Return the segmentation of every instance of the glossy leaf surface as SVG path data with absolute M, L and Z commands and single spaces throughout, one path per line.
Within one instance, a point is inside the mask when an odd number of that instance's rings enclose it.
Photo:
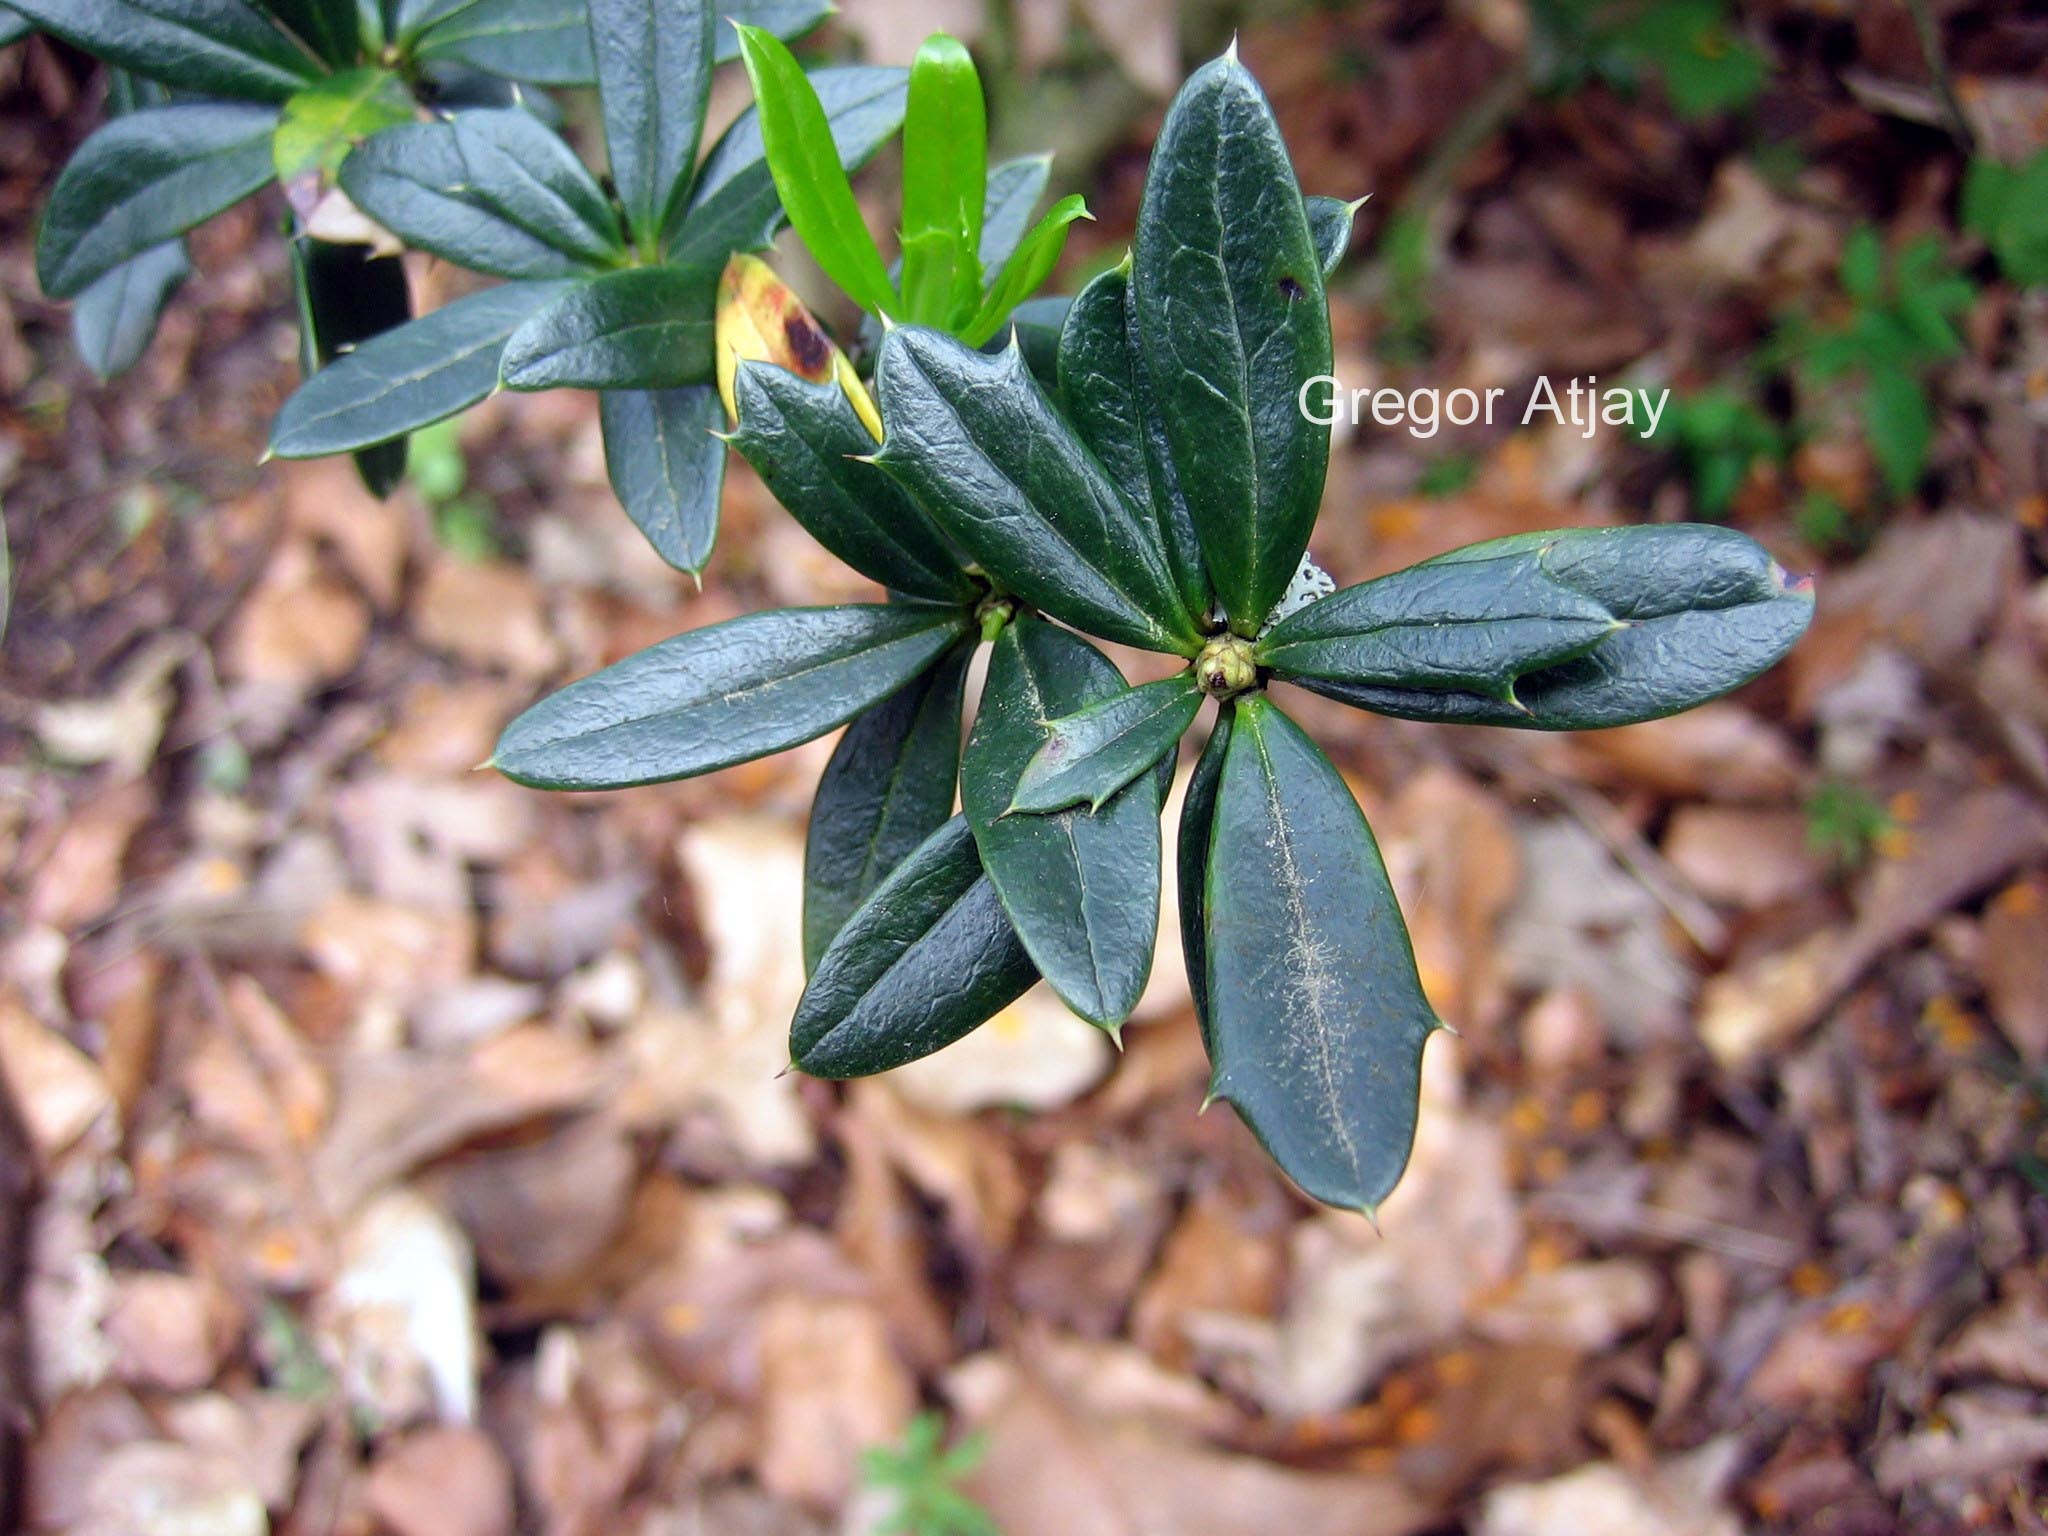
M 269 451 L 286 458 L 303 458 L 358 449 L 439 421 L 483 399 L 497 387 L 501 355 L 507 338 L 530 316 L 566 291 L 563 283 L 513 283 L 472 294 L 362 344 L 307 379 L 287 401 L 273 425 Z
M 1114 1031 L 1134 1006 L 1148 978 L 1156 935 L 1161 855 L 1159 780 L 1144 776 L 1095 813 L 1074 809 L 1041 816 L 1006 816 L 1023 769 L 1048 738 L 1049 722 L 1126 691 L 1116 667 L 1085 641 L 1036 617 L 1022 616 L 1008 626 L 994 645 L 982 701 L 962 763 L 962 800 L 990 877 L 1032 960 L 1066 1003 L 1084 1018 Z
M 1043 744 L 1024 767 L 1009 809 L 1012 814 L 1049 812 L 1082 805 L 1094 809 L 1173 752 L 1197 714 L 1204 697 L 1189 674 L 1184 674 L 1127 690 L 1052 722 Z
M 953 812 L 961 747 L 964 688 L 973 646 L 962 642 L 904 688 L 855 719 L 839 741 L 821 777 L 811 811 L 806 848 L 803 930 L 805 964 L 811 970 L 850 916 L 912 850 L 948 819 Z
M 670 781 L 775 753 L 819 736 L 904 686 L 958 639 L 966 624 L 959 612 L 904 603 L 767 611 L 677 635 L 566 687 L 525 711 L 506 728 L 493 755 L 492 765 L 519 782 L 548 789 L 604 789 Z
M 895 591 L 940 602 L 971 600 L 979 589 L 963 572 L 945 539 L 903 490 L 874 466 L 857 460 L 873 452 L 876 445 L 837 382 L 810 383 L 772 365 L 745 363 L 738 369 L 736 388 L 739 422 L 731 443 L 753 465 L 777 500 L 825 547 L 855 569 Z
M 959 313 L 972 313 L 981 291 L 980 247 L 987 177 L 986 117 L 981 85 L 973 62 L 961 42 L 936 33 L 922 44 L 911 67 L 905 120 L 901 228 L 901 320 L 946 328 Z
M 114 118 L 87 139 L 60 175 L 45 209 L 37 245 L 37 273 L 45 293 L 68 299 L 117 266 L 203 222 L 272 180 L 270 139 L 279 115 L 274 109 L 244 104 L 206 103 L 148 109 Z
M 1690 709 L 1745 683 L 1781 659 L 1810 623 L 1814 605 L 1810 586 L 1793 582 L 1760 546 L 1737 530 L 1701 525 L 1667 525 L 1528 535 L 1458 550 L 1438 563 L 1538 551 L 1546 575 L 1597 604 L 1623 624 L 1574 660 L 1522 673 L 1514 679 L 1512 702 L 1477 692 L 1398 687 L 1302 677 L 1302 686 L 1375 712 L 1407 718 L 1552 730 L 1594 729 L 1634 723 Z
M 1369 828 L 1337 770 L 1311 741 L 1264 697 L 1239 699 L 1216 797 L 1205 886 L 1205 949 L 1213 1096 L 1229 1100 L 1283 1170 L 1308 1194 L 1328 1204 L 1371 1212 L 1400 1179 L 1414 1136 L 1423 1044 L 1438 1022 L 1421 989 L 1403 920 Z
M 1219 789 L 1235 718 L 1235 704 L 1226 702 L 1219 710 L 1215 724 L 1192 773 L 1183 800 L 1176 852 L 1179 921 L 1184 963 L 1204 1048 L 1214 1055 L 1208 1000 L 1206 885 L 1209 851 Z
M 1311 237 L 1319 257 L 1324 278 L 1332 276 L 1348 251 L 1359 203 L 1321 196 L 1310 196 L 1305 202 Z
M 918 847 L 852 916 L 819 960 L 796 1010 L 791 1031 L 791 1055 L 797 1067 L 817 1077 L 838 1078 L 868 1075 L 916 1060 L 960 1038 L 1021 995 L 1037 976 L 979 861 L 975 839 L 964 818 L 955 816 Z
M 1182 605 L 1153 531 L 1125 502 L 1100 464 L 1046 397 L 1016 348 L 988 357 L 934 331 L 906 327 L 888 334 L 876 374 L 888 434 L 876 459 L 1001 586 L 1063 621 L 1108 639 L 1189 655 L 1200 646 L 1200 630 Z
M 288 184 L 303 176 L 332 177 L 354 146 L 372 134 L 411 121 L 416 107 L 404 81 L 394 72 L 378 68 L 358 68 L 327 76 L 294 95 L 286 104 L 271 143 L 277 178 Z
M 78 295 L 71 313 L 72 335 L 82 358 L 102 380 L 125 371 L 140 357 L 153 335 L 164 304 L 192 269 L 182 240 L 173 239 L 147 249 L 99 276 Z
M 1049 277 L 1064 248 L 1068 227 L 1077 220 L 1091 218 L 1082 197 L 1075 193 L 1060 200 L 1024 237 L 996 275 L 974 316 L 960 333 L 970 345 L 980 345 L 1000 330 L 1008 316 Z
M 685 195 L 703 126 L 713 60 L 715 8 L 708 0 L 588 0 L 589 19 L 611 177 L 639 246 L 652 253 L 671 202 Z
M 10 7 L 41 29 L 101 59 L 167 85 L 210 96 L 261 102 L 282 102 L 320 73 L 319 62 L 255 7 L 240 0 L 11 0 Z
M 416 45 L 416 55 L 423 60 L 454 63 L 514 80 L 544 85 L 589 85 L 596 76 L 586 0 L 475 0 L 424 31 Z
M 724 445 L 713 433 L 724 425 L 716 391 L 705 384 L 662 390 L 607 390 L 600 395 L 600 417 L 609 479 L 626 513 L 665 561 L 676 569 L 697 573 L 708 563 L 716 537 L 725 458 Z
M 1329 431 L 1304 419 L 1296 397 L 1306 379 L 1331 372 L 1331 344 L 1321 265 L 1287 153 L 1262 91 L 1232 55 L 1199 69 L 1178 94 L 1161 131 L 1146 182 L 1134 250 L 1133 288 L 1138 342 L 1147 358 L 1167 448 L 1204 549 L 1211 578 L 1236 632 L 1254 634 L 1291 581 L 1315 520 L 1326 470 Z
M 501 377 L 508 387 L 524 390 L 570 387 L 602 389 L 661 389 L 711 382 L 714 364 L 716 268 L 659 266 L 621 270 L 577 283 L 519 328 L 506 344 Z

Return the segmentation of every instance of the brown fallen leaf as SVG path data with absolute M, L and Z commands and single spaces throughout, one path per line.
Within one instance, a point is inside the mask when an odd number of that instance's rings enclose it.
M 115 1353 L 114 1370 L 123 1381 L 173 1392 L 190 1392 L 211 1383 L 236 1340 L 240 1317 L 221 1287 L 203 1276 L 163 1272 L 128 1272 L 114 1276 L 114 1301 L 103 1327 Z
M 412 1433 L 379 1454 L 370 1469 L 365 1488 L 367 1507 L 394 1536 L 509 1536 L 514 1524 L 511 1478 L 502 1456 L 488 1436 L 475 1429 L 435 1426 Z
M 354 667 L 369 633 L 370 613 L 362 598 L 348 585 L 323 571 L 309 543 L 297 538 L 287 540 L 274 553 L 259 583 L 240 608 L 220 655 L 228 676 L 296 701 L 320 685 L 337 679 Z
M 624 1219 L 636 1164 L 623 1131 L 611 1117 L 599 1113 L 577 1116 L 535 1141 L 459 1154 L 440 1171 L 437 1181 L 450 1211 L 468 1233 L 484 1271 L 513 1286 L 564 1278 L 592 1264 L 614 1235 Z
M 1475 1330 L 1488 1337 L 1508 1342 L 1561 1344 L 1592 1353 L 1605 1350 L 1655 1316 L 1664 1294 L 1658 1273 L 1648 1265 L 1630 1258 L 1568 1264 L 1526 1272 L 1504 1295 L 1481 1308 L 1472 1319 Z
M 830 1300 L 785 1293 L 769 1300 L 761 1316 L 761 1438 L 755 1467 L 763 1485 L 776 1495 L 822 1508 L 836 1507 L 853 1488 L 861 1450 L 899 1438 L 916 1405 L 916 1386 L 894 1352 L 880 1312 L 871 1303 L 850 1298 Z
M 1663 853 L 1677 871 L 1707 899 L 1753 910 L 1793 899 L 1818 889 L 1824 876 L 1819 862 L 1806 845 L 1806 818 L 1797 811 L 1692 804 L 1680 807 L 1673 815 L 1663 841 Z
M 1940 1355 L 1942 1370 L 1953 1376 L 1984 1376 L 2014 1384 L 2048 1389 L 2048 1300 L 2036 1286 L 2023 1286 L 2003 1304 L 1972 1319 Z
M 70 1148 L 103 1119 L 111 1127 L 114 1111 L 112 1095 L 97 1064 L 58 1032 L 51 1030 L 14 1001 L 0 998 L 0 1058 L 6 1062 L 7 1081 L 38 1160 L 47 1163 Z
M 563 650 L 548 619 L 542 589 L 522 568 L 501 562 L 470 563 L 442 552 L 429 567 L 410 608 L 422 643 L 449 653 L 482 672 L 504 672 L 518 678 L 538 680 L 559 669 L 563 662 Z
M 2005 1476 L 2024 1477 L 2048 1456 L 2048 1421 L 2033 1402 L 1990 1391 L 1954 1394 L 1941 1402 L 1938 1422 L 1887 1444 L 1877 1455 L 1877 1480 L 1881 1489 L 1895 1495 L 1910 1489 L 1947 1481 L 1974 1483 Z
M 1782 731 L 1741 706 L 1725 700 L 1660 720 L 1612 729 L 1575 733 L 1563 739 L 1560 754 L 1578 770 L 1575 775 L 1596 783 L 1634 785 L 1679 798 L 1751 804 L 1779 804 L 1792 797 L 1803 782 L 1804 770 Z
M 22 911 L 29 922 L 71 931 L 111 910 L 124 888 L 123 864 L 130 842 L 155 809 L 155 797 L 145 783 L 133 781 L 110 787 L 86 800 L 69 816 L 35 872 Z
M 1478 1528 L 1480 1536 L 1741 1536 L 1742 1523 L 1724 1501 L 1724 1493 L 1742 1451 L 1738 1442 L 1731 1438 L 1713 1441 L 1693 1453 L 1661 1463 L 1644 1477 L 1611 1463 L 1593 1464 L 1543 1482 L 1500 1487 L 1486 1495 Z
M 308 461 L 285 461 L 279 467 L 286 521 L 298 531 L 332 546 L 340 561 L 377 610 L 388 613 L 397 603 L 410 536 L 408 504 L 404 497 L 381 499 L 371 495 L 346 457 L 335 457 Z
M 1982 977 L 1993 1018 L 2026 1063 L 2036 1067 L 2048 1059 L 2048 884 L 2036 877 L 2007 886 L 1987 907 L 1982 926 Z

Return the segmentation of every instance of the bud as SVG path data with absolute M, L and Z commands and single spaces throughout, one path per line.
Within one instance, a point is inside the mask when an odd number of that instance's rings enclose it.
M 1215 636 L 1206 643 L 1191 665 L 1198 687 L 1214 698 L 1227 698 L 1251 689 L 1258 684 L 1258 671 L 1252 644 L 1240 637 L 1226 632 Z
M 716 368 L 718 388 L 729 420 L 737 422 L 735 383 L 739 363 L 744 360 L 769 362 L 815 384 L 836 379 L 865 427 L 879 443 L 884 430 L 873 400 L 845 357 L 791 289 L 760 258 L 742 253 L 731 256 L 721 278 L 716 311 Z

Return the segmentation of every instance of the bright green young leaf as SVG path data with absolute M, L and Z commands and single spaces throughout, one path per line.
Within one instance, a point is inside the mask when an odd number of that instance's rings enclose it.
M 669 206 L 686 194 L 706 111 L 714 44 L 714 6 L 707 0 L 589 0 L 590 25 L 612 177 L 641 250 L 654 252 Z
M 440 421 L 483 399 L 497 387 L 501 357 L 507 338 L 529 317 L 567 291 L 569 284 L 557 283 L 512 283 L 475 293 L 360 345 L 309 377 L 287 401 L 273 425 L 269 452 L 284 458 L 307 458 L 360 449 Z
M 1134 252 L 1133 287 L 1138 343 L 1150 370 L 1167 448 L 1232 629 L 1255 634 L 1292 580 L 1317 513 L 1327 463 L 1328 429 L 1306 421 L 1297 403 L 1304 382 L 1331 371 L 1331 344 L 1320 258 L 1290 162 L 1262 91 L 1232 54 L 1204 66 L 1186 83 L 1168 112 L 1146 181 Z
M 1068 418 L 1130 504 L 1151 523 L 1188 612 L 1206 617 L 1214 599 L 1191 517 L 1161 450 L 1156 453 L 1157 411 L 1133 337 L 1128 263 L 1097 276 L 1072 302 L 1060 333 L 1057 352 L 1058 392 Z
M 894 481 L 857 457 L 872 454 L 876 446 L 837 382 L 810 383 L 781 368 L 750 361 L 741 365 L 735 382 L 739 421 L 731 443 L 751 463 L 774 496 L 819 543 L 863 574 L 903 594 L 942 602 L 971 601 L 978 590 L 940 532 Z
M 1184 962 L 1204 1047 L 1213 1060 L 1215 1048 L 1212 1033 L 1208 995 L 1206 884 L 1210 847 L 1218 795 L 1235 719 L 1235 703 L 1227 702 L 1221 706 L 1212 731 L 1197 762 L 1185 792 L 1176 852 L 1179 922 Z
M 1158 919 L 1161 786 L 1158 777 L 1142 777 L 1094 813 L 1076 809 L 1039 816 L 1006 816 L 1025 766 L 1048 738 L 1049 722 L 1126 691 L 1115 666 L 1083 640 L 1036 617 L 1022 615 L 1007 626 L 994 646 L 983 697 L 962 763 L 962 801 L 990 878 L 1034 963 L 1066 1003 L 1088 1021 L 1115 1032 L 1136 1002 L 1149 975 Z
M 1703 704 L 1745 683 L 1778 661 L 1805 630 L 1814 611 L 1810 585 L 1793 582 L 1760 546 L 1736 530 L 1702 525 L 1666 525 L 1526 535 L 1454 551 L 1449 560 L 1542 547 L 1542 563 L 1549 576 L 1587 596 L 1624 623 L 1579 658 L 1518 676 L 1511 703 L 1476 692 L 1400 688 L 1299 677 L 1301 686 L 1378 713 L 1405 718 L 1550 730 L 1600 729 L 1658 718 Z
M 795 1066 L 816 1077 L 839 1078 L 869 1075 L 921 1058 L 960 1038 L 1024 993 L 1037 976 L 981 865 L 974 837 L 963 817 L 954 816 L 910 854 L 851 917 L 819 959 L 792 1020 L 790 1050 Z
M 533 316 L 507 341 L 501 375 L 508 388 L 529 391 L 561 387 L 605 389 L 663 389 L 710 382 L 713 373 L 715 329 L 714 306 L 719 268 L 655 266 L 613 272 L 575 284 L 546 309 Z
M 713 434 L 723 426 L 723 412 L 715 389 L 707 384 L 660 390 L 607 390 L 600 394 L 600 418 L 610 482 L 627 514 L 669 566 L 693 573 L 704 569 L 716 539 L 725 457 L 723 444 Z
M 1190 672 L 1118 693 L 1051 723 L 1047 736 L 1019 777 L 1009 810 L 1010 814 L 1051 812 L 1084 805 L 1093 811 L 1172 752 L 1198 713 L 1204 697 Z
M 687 204 L 672 211 L 663 246 L 670 260 L 684 264 L 724 259 L 728 251 L 764 248 L 786 221 L 763 144 L 759 106 L 748 108 L 719 140 L 699 172 Z M 828 122 L 839 163 L 850 170 L 862 166 L 901 125 L 905 108 L 907 74 L 901 69 L 864 66 L 840 66 L 814 70 L 808 77 Z
M 897 691 L 958 640 L 967 625 L 959 611 L 906 603 L 763 611 L 672 637 L 546 697 L 506 726 L 491 764 L 518 782 L 547 789 L 602 789 L 671 781 L 768 755 L 813 739 Z
M 308 379 L 345 352 L 406 324 L 411 318 L 410 294 L 402 261 L 394 256 L 377 256 L 367 246 L 334 244 L 302 236 L 291 241 L 294 281 L 301 328 L 301 369 Z M 407 448 L 402 435 L 358 449 L 355 462 L 366 486 L 379 498 L 389 494 L 403 477 Z
M 1021 354 L 1013 349 L 991 358 L 934 331 L 904 326 L 887 335 L 876 374 L 888 434 L 876 459 L 1001 586 L 1062 621 L 1111 640 L 1191 656 L 1203 643 L 1200 628 L 1182 605 L 1153 531 L 1125 502 L 1101 467 L 1033 380 Z
M 971 320 L 959 334 L 969 345 L 979 346 L 996 334 L 1010 314 L 1044 282 L 1057 264 L 1064 247 L 1068 226 L 1080 219 L 1092 219 L 1081 196 L 1076 193 L 1060 200 L 1028 233 L 1002 267 Z
M 821 777 L 811 811 L 806 846 L 803 933 L 806 969 L 814 970 L 830 942 L 882 881 L 952 814 L 958 776 L 965 680 L 974 645 L 964 641 L 897 693 L 856 718 L 846 729 Z
M 321 73 L 319 61 L 246 0 L 9 0 L 9 6 L 41 29 L 98 58 L 173 87 L 207 96 L 280 104 Z
M 103 381 L 124 371 L 137 360 L 152 338 L 163 306 L 192 269 L 182 240 L 170 240 L 149 248 L 99 276 L 80 293 L 72 306 L 71 321 L 74 341 L 82 358 Z
M 273 177 L 269 142 L 279 114 L 272 108 L 244 104 L 210 103 L 151 108 L 114 118 L 86 140 L 59 176 L 46 207 L 37 245 L 37 271 L 43 290 L 53 298 L 70 298 L 119 265 L 201 223 L 261 187 Z
M 767 160 L 788 219 L 822 270 L 861 307 L 877 313 L 893 311 L 898 305 L 884 263 L 863 221 L 834 140 L 829 118 L 814 88 L 786 46 L 762 28 L 737 27 L 742 59 L 753 85 Z
M 1416 1124 L 1422 1047 L 1439 1022 L 1422 991 L 1405 926 L 1372 834 L 1339 773 L 1319 749 L 1263 696 L 1239 698 L 1213 812 L 1204 900 L 1212 1097 L 1228 1100 L 1289 1177 L 1320 1202 L 1371 1213 L 1397 1182 L 1407 1162 Z
M 285 105 L 273 138 L 273 158 L 278 179 L 286 184 L 308 175 L 332 177 L 355 145 L 370 135 L 412 120 L 415 106 L 403 80 L 390 70 L 368 67 L 328 75 L 294 95 Z
M 946 329 L 962 313 L 972 313 L 981 289 L 980 245 L 987 177 L 986 111 L 978 74 L 965 46 L 949 36 L 934 33 L 921 46 L 911 66 L 904 130 L 902 214 L 902 320 Z
M 1518 677 L 1584 654 L 1624 624 L 1605 604 L 1554 576 L 1549 561 L 1559 544 L 1512 540 L 1474 546 L 1329 595 L 1296 613 L 1263 635 L 1256 648 L 1257 659 L 1289 678 L 1316 677 L 1351 683 L 1471 692 L 1511 702 Z M 1623 529 L 1645 552 L 1653 560 L 1661 529 Z

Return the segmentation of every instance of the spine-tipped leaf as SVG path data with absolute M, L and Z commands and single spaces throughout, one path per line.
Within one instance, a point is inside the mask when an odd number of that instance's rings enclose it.
M 767 611 L 672 637 L 561 690 L 528 709 L 504 730 L 491 763 L 515 781 L 547 789 L 593 790 L 671 781 L 764 756 L 812 740 L 898 690 L 946 650 L 964 632 L 964 618 L 954 611 L 916 605 L 890 604 Z
M 45 292 L 60 299 L 75 296 L 104 274 L 217 214 L 273 179 L 271 137 L 279 116 L 273 108 L 212 102 L 161 107 L 126 114 L 107 123 L 85 142 L 60 175 L 45 210 L 36 253 L 38 276 Z
M 1073 300 L 1060 331 L 1057 358 L 1059 396 L 1070 420 L 1131 504 L 1151 520 L 1187 609 L 1206 617 L 1212 604 L 1212 592 L 1189 511 L 1170 473 L 1160 473 L 1164 450 L 1156 448 L 1157 410 L 1133 336 L 1128 264 L 1099 275 Z
M 1148 978 L 1156 935 L 1161 853 L 1159 818 L 1162 790 L 1159 778 L 1146 774 L 1094 813 L 1076 809 L 1039 816 L 1006 816 L 1025 766 L 1046 740 L 1050 722 L 1124 691 L 1124 681 L 1110 662 L 1083 639 L 1027 615 L 1008 625 L 994 647 L 982 702 L 962 763 L 962 801 L 990 876 L 1032 960 L 1065 1002 L 1084 1018 L 1114 1031 L 1135 1005 Z
M 1204 897 L 1207 994 L 1213 1096 L 1229 1100 L 1284 1171 L 1307 1193 L 1324 1203 L 1371 1212 L 1399 1180 L 1413 1142 L 1424 1041 L 1439 1024 L 1422 991 L 1403 920 L 1370 830 L 1337 770 L 1311 741 L 1262 696 L 1239 700 L 1214 805 Z
M 578 282 L 521 326 L 506 343 L 502 363 L 503 383 L 525 392 L 562 387 L 598 389 L 666 389 L 711 382 L 714 370 L 716 267 L 652 266 L 619 271 Z
M 483 399 L 496 388 L 505 341 L 525 320 L 566 291 L 564 282 L 511 283 L 466 296 L 346 352 L 304 382 L 287 401 L 273 426 L 269 450 L 282 458 L 306 458 L 359 449 L 439 421 Z
M 752 464 L 776 499 L 826 548 L 863 574 L 903 594 L 942 602 L 970 600 L 977 591 L 943 537 L 916 504 L 892 480 L 859 458 L 872 454 L 876 445 L 837 381 L 810 382 L 772 364 L 742 362 L 734 382 L 739 421 L 731 443 Z
M 964 642 L 894 695 L 856 718 L 843 734 L 819 782 L 810 817 L 806 848 L 803 935 L 806 966 L 812 969 L 847 920 L 898 864 L 952 814 L 958 777 L 965 679 L 974 648 Z
M 608 390 L 600 394 L 600 417 L 609 479 L 626 513 L 665 561 L 676 569 L 697 573 L 708 563 L 716 537 L 725 460 L 724 446 L 714 434 L 724 423 L 716 390 L 706 384 L 663 390 Z
M 1060 200 L 1027 234 L 996 275 L 971 318 L 959 333 L 970 345 L 979 346 L 998 333 L 1010 315 L 1052 272 L 1064 249 L 1068 228 L 1074 221 L 1092 218 L 1081 195 L 1072 194 Z
M 876 461 L 902 484 L 936 520 L 1002 587 L 1069 624 L 1110 640 L 1189 655 L 1201 645 L 1201 631 L 1181 601 L 1153 528 L 1126 503 L 1101 465 L 1041 390 L 1017 348 L 990 358 L 936 332 L 908 327 L 892 331 L 884 342 L 877 374 L 887 436 Z
M 1010 813 L 1045 813 L 1082 805 L 1095 810 L 1130 782 L 1169 756 L 1198 713 L 1203 697 L 1191 674 L 1186 673 L 1116 694 L 1051 723 L 1045 742 L 1030 759 L 1018 781 Z
M 1574 658 L 1515 673 L 1508 694 L 1438 685 L 1397 686 L 1366 678 L 1293 676 L 1304 687 L 1382 714 L 1425 720 L 1552 730 L 1596 729 L 1641 722 L 1695 707 L 1746 683 L 1781 659 L 1810 623 L 1814 605 L 1810 585 L 1792 581 L 1763 548 L 1736 530 L 1695 524 L 1539 533 L 1473 546 L 1414 569 L 1457 573 L 1461 567 L 1511 560 L 1531 560 L 1547 580 L 1598 608 L 1616 626 Z M 1313 618 L 1324 604 L 1316 604 L 1272 633 Z M 1463 643 L 1448 633 L 1442 639 L 1448 655 Z M 1275 672 L 1290 675 L 1276 655 Z
M 1319 257 L 1325 279 L 1332 276 L 1348 250 L 1357 212 L 1363 201 L 1351 202 L 1324 196 L 1312 196 L 1304 200 L 1311 238 Z
M 1171 460 L 1233 630 L 1255 634 L 1293 577 L 1318 510 L 1327 462 L 1328 431 L 1304 419 L 1296 397 L 1307 379 L 1331 372 L 1331 342 L 1319 255 L 1287 153 L 1262 91 L 1232 55 L 1199 69 L 1179 93 L 1161 130 L 1141 204 L 1134 254 L 1133 286 L 1139 343 L 1148 360 Z
M 962 1037 L 1021 995 L 1037 976 L 983 869 L 966 818 L 955 816 L 910 854 L 847 922 L 819 960 L 796 1010 L 791 1029 L 791 1057 L 799 1068 L 818 1077 L 843 1078 L 875 1074 L 920 1058 Z

